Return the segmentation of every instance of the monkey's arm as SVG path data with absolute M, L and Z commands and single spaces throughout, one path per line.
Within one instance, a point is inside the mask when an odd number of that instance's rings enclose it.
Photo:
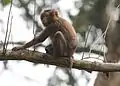
M 28 48 L 38 43 L 43 42 L 47 37 L 48 39 L 48 36 L 52 35 L 56 30 L 57 32 L 57 29 L 55 25 L 51 25 L 47 27 L 40 33 L 40 35 L 39 36 L 31 40 L 31 41 L 20 47 L 15 47 L 11 50 L 15 50 L 14 51 L 23 49 Z
M 23 49 L 28 48 L 38 43 L 45 41 L 46 38 L 49 38 L 47 37 L 51 35 L 51 31 L 47 28 L 46 29 L 42 31 L 40 35 L 29 42 L 24 45 L 23 48 L 25 48 Z

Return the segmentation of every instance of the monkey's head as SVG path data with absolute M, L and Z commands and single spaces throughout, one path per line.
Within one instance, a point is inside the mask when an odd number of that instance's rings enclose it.
M 58 17 L 58 11 L 54 9 L 50 9 L 48 10 L 44 10 L 41 14 L 40 18 L 44 26 L 47 26 L 54 22 L 57 18 L 58 20 L 59 15 Z

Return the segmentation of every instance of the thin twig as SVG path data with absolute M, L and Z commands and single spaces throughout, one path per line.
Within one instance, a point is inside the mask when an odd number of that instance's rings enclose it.
M 84 47 L 86 47 L 87 41 L 89 34 L 90 31 L 92 27 L 92 25 L 91 25 L 88 31 L 87 38 L 86 36 L 85 43 Z M 83 60 L 84 57 L 84 53 L 83 51 L 82 58 Z
M 36 37 L 35 28 L 35 24 L 33 20 L 33 30 L 34 40 Z M 35 16 L 36 4 L 36 0 L 34 2 L 34 15 L 33 19 L 35 20 Z M 33 46 L 34 48 L 34 52 L 35 50 L 35 45 Z
M 111 20 L 111 15 L 110 18 L 106 27 L 106 29 L 104 33 L 92 44 L 89 52 L 89 58 L 90 56 L 91 51 L 94 46 L 96 42 L 98 42 L 101 38 L 102 37 L 105 39 L 107 31 L 108 31 Z M 120 3 L 116 8 L 116 9 L 120 7 Z M 105 58 L 105 53 L 104 56 Z
M 103 59 L 101 59 L 97 57 L 84 57 L 83 60 L 92 58 L 93 59 L 101 60 L 103 63 Z
M 11 18 L 10 29 L 8 36 L 8 41 L 7 39 L 6 48 L 5 46 L 6 50 L 9 42 L 10 35 L 11 35 L 12 23 L 13 15 Z
M 7 39 L 8 33 L 8 29 L 10 16 L 11 11 L 12 7 L 12 0 L 11 1 L 10 7 L 9 11 L 7 23 L 7 28 L 5 38 L 3 48 L 3 54 L 7 53 L 6 52 L 6 46 L 5 48 Z

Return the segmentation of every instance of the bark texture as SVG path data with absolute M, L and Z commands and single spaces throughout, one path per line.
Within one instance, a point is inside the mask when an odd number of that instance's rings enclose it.
M 117 4 L 115 4 L 117 0 L 98 0 L 99 2 L 104 1 L 104 6 L 102 6 L 106 8 L 103 8 L 103 10 L 101 14 L 102 16 L 101 20 L 102 22 L 100 26 L 100 27 L 102 30 L 104 34 L 106 30 L 106 34 L 104 35 L 106 35 L 105 39 L 106 45 L 108 49 L 105 59 L 104 63 L 105 62 L 109 62 L 118 63 L 120 60 L 120 28 L 119 17 L 119 13 L 117 13 L 118 11 L 117 6 L 114 6 Z M 94 86 L 120 86 L 120 72 L 100 72 L 97 77 L 95 81 Z
M 28 61 L 34 63 L 40 64 L 44 64 L 53 65 L 66 68 L 69 68 L 69 58 L 65 57 L 58 57 L 60 58 L 53 57 L 45 53 L 38 52 L 36 51 L 25 50 L 22 50 L 18 51 L 15 52 L 15 51 L 10 52 L 12 51 L 7 52 L 4 56 L 2 52 L 0 52 L 0 61 L 7 60 L 23 60 Z M 80 70 L 93 71 L 108 72 L 120 71 L 120 64 L 108 63 L 93 62 L 81 60 L 74 60 L 73 58 L 73 64 L 72 68 Z

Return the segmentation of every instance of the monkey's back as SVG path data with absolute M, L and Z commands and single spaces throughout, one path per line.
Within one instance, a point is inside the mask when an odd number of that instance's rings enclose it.
M 67 52 L 69 52 L 70 56 L 71 56 L 76 49 L 77 43 L 76 33 L 74 27 L 67 21 L 61 18 L 59 18 L 59 19 L 55 21 L 56 28 L 54 28 L 56 31 L 61 31 L 63 34 L 66 40 L 67 44 Z M 56 30 L 56 29 L 57 29 L 58 30 Z M 54 37 L 54 34 L 53 35 Z
M 76 32 L 73 26 L 67 21 L 65 19 L 59 18 L 56 22 L 56 24 L 59 29 L 58 30 L 62 32 L 67 41 L 69 41 L 69 42 L 73 40 L 76 40 Z

